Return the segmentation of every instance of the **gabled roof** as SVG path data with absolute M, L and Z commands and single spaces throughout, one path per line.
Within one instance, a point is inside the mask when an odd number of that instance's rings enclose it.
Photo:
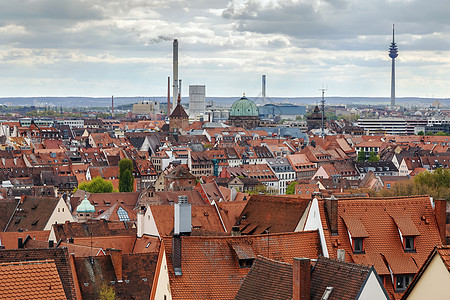
M 329 299 L 357 299 L 358 294 L 364 286 L 370 273 L 376 270 L 371 267 L 333 260 L 320 256 L 312 269 L 310 283 L 311 287 L 310 296 L 310 300 L 321 300 L 324 293 L 327 287 L 333 287 L 333 289 Z M 380 287 L 383 284 L 379 281 Z M 387 293 L 385 298 L 388 298 Z
M 42 299 L 65 299 L 65 294 L 54 260 L 38 260 L 38 261 L 26 262 L 16 262 L 0 263 L 0 279 L 1 283 L 0 288 L 0 298 L 5 299 L 19 299 L 23 298 Z
M 191 205 L 192 231 L 191 235 L 223 235 L 225 232 L 218 214 L 214 206 L 208 205 Z M 169 236 L 173 234 L 174 222 L 174 205 L 151 205 L 150 208 L 160 236 Z
M 291 262 L 294 257 L 302 257 L 317 258 L 321 253 L 318 231 L 304 231 L 304 232 L 264 235 L 227 237 L 213 237 L 181 236 L 181 256 L 182 276 L 175 276 L 172 260 L 172 237 L 163 237 L 168 265 L 169 277 L 173 299 L 231 299 L 235 296 L 250 268 L 240 268 L 237 256 L 231 245 L 241 244 L 250 247 L 255 255 L 264 255 L 276 260 L 284 262 Z
M 70 238 L 86 238 L 106 236 L 136 236 L 136 228 L 133 228 L 133 222 L 112 222 L 104 220 L 100 221 L 91 220 L 91 221 L 83 223 L 73 222 L 67 222 L 63 224 L 54 224 L 53 228 L 56 237 L 56 241 L 62 240 L 66 240 Z
M 301 199 L 292 195 L 288 196 L 278 196 L 252 195 L 244 209 L 240 215 L 236 223 L 242 233 L 247 235 L 260 234 L 265 234 L 267 229 L 271 235 L 271 233 L 294 232 L 303 214 L 309 203 L 309 199 Z
M 49 248 L 45 249 L 29 249 L 7 250 L 0 250 L 0 263 L 22 262 L 31 261 L 41 261 L 50 260 L 54 261 L 60 279 L 67 299 L 77 299 L 73 277 L 76 276 L 72 272 L 69 255 L 67 248 Z
M 260 300 L 287 299 L 292 299 L 292 278 L 293 274 L 292 269 L 292 264 L 285 263 L 273 260 L 260 256 L 258 256 L 240 288 L 235 298 L 237 300 L 243 300 L 256 299 Z
M 401 299 L 407 299 L 410 294 L 418 283 L 433 259 L 437 255 L 439 255 L 448 272 L 450 273 L 450 245 L 441 245 L 436 247 L 431 251 L 429 255 L 417 273 L 412 281 L 403 295 Z M 448 276 L 447 278 L 447 285 L 448 283 Z
M 337 249 L 344 249 L 347 254 L 345 260 L 364 265 L 373 265 L 380 275 L 390 276 L 389 267 L 394 275 L 405 274 L 413 274 L 417 272 L 419 266 L 423 263 L 434 246 L 441 243 L 440 237 L 433 209 L 428 196 L 412 196 L 408 197 L 380 198 L 369 198 L 339 199 L 337 205 L 337 212 L 338 216 L 337 223 L 338 235 L 332 235 L 325 206 L 326 200 L 319 200 L 319 209 L 327 247 L 331 259 L 337 257 Z M 405 252 L 403 246 L 399 230 L 394 219 L 408 216 L 420 234 L 415 237 L 415 252 Z M 364 239 L 364 253 L 354 255 L 347 231 L 353 230 L 350 224 L 348 228 L 344 220 L 347 216 L 360 221 L 368 235 Z M 393 293 L 394 288 L 389 280 L 386 284 L 387 293 Z
M 332 287 L 333 289 L 329 299 L 357 299 L 358 295 L 365 285 L 368 278 L 372 272 L 376 273 L 373 267 L 364 266 L 351 263 L 342 262 L 319 256 L 310 273 L 310 299 L 315 300 L 321 300 L 327 287 Z M 254 299 L 262 300 L 267 299 L 292 299 L 293 293 L 293 268 L 292 264 L 269 259 L 259 256 L 256 260 L 238 292 L 235 299 L 241 300 Z M 379 280 L 380 287 L 382 288 L 382 284 Z
M 39 231 L 44 229 L 57 204 L 59 200 L 58 198 L 48 197 L 38 197 L 22 196 L 21 202 L 18 206 L 13 215 L 10 222 L 5 231 L 17 231 L 21 229 L 25 231 L 27 230 L 34 231 Z

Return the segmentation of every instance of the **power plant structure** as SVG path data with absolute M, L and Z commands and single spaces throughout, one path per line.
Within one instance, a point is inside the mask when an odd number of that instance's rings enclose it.
M 204 116 L 206 113 L 206 89 L 205 85 L 189 85 L 189 116 L 195 119 L 199 116 L 203 114 Z
M 174 39 L 173 44 L 173 93 L 173 100 L 172 102 L 175 108 L 175 104 L 178 98 L 179 90 L 178 68 L 178 43 L 177 39 Z M 168 111 L 168 115 L 170 115 L 171 111 Z
M 389 49 L 389 56 L 392 60 L 391 82 L 391 107 L 395 107 L 395 58 L 397 58 L 398 54 L 398 48 L 395 42 L 394 37 L 394 26 L 393 24 L 392 41 L 392 42 Z
M 266 102 L 266 75 L 262 75 L 262 95 L 263 105 L 267 104 L 266 103 L 265 100 Z

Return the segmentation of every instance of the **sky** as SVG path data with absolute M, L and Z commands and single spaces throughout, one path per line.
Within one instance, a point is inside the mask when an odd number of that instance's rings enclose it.
M 388 56 L 388 49 L 392 39 L 392 26 L 394 22 L 399 55 L 396 61 L 396 97 L 450 97 L 450 3 L 446 0 L 192 0 L 0 0 L 0 97 L 69 96 L 107 97 L 112 96 L 167 96 L 167 78 L 172 75 L 172 43 L 175 38 L 179 40 L 179 76 L 182 80 L 182 96 L 188 96 L 188 86 L 196 84 L 206 85 L 206 96 L 240 96 L 245 92 L 247 96 L 256 97 L 261 96 L 261 75 L 267 75 L 267 97 L 303 97 L 320 96 L 319 88 L 327 88 L 326 95 L 349 97 L 390 97 L 391 60 Z

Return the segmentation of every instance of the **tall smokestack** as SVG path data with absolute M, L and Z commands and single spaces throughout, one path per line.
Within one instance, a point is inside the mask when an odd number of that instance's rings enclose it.
M 173 46 L 173 102 L 175 106 L 175 104 L 178 98 L 178 43 L 177 39 L 174 39 Z
M 265 105 L 266 95 L 266 75 L 262 75 L 262 91 L 263 105 Z
M 114 96 L 112 96 L 112 117 L 114 117 Z
M 170 95 L 170 75 L 168 78 L 167 95 L 167 117 L 169 117 L 171 112 L 171 108 Z

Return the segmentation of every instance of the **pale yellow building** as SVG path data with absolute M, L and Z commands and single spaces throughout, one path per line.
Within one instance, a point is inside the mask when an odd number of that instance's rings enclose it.
M 445 246 L 437 246 L 432 252 L 413 280 L 401 299 L 415 300 L 413 299 L 421 299 L 446 300 L 450 298 L 450 245 Z

